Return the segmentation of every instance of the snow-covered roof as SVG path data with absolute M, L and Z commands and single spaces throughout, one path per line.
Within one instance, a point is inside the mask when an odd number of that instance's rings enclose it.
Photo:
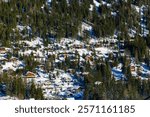
M 97 7 L 99 7 L 101 5 L 98 1 L 94 0 L 93 1 L 94 5 Z

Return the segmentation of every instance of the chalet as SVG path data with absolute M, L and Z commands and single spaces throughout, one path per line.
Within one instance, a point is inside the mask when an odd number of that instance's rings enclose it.
M 92 26 L 88 23 L 86 22 L 82 22 L 82 31 L 91 31 L 92 30 Z
M 67 72 L 73 74 L 75 73 L 75 70 L 73 69 L 68 69 Z
M 24 69 L 25 65 L 23 64 L 19 64 L 17 67 L 17 69 Z
M 130 68 L 131 72 L 135 72 L 136 70 L 136 69 L 135 65 L 131 64 Z
M 37 68 L 43 70 L 45 69 L 45 66 L 43 65 L 38 65 Z
M 125 56 L 125 50 L 123 49 L 120 50 L 120 55 L 123 56 Z
M 17 52 L 21 49 L 18 47 L 13 47 L 13 51 L 16 52 Z
M 124 40 L 120 40 L 120 42 L 119 42 L 121 46 L 124 46 L 125 41 Z
M 110 39 L 108 40 L 110 45 L 110 46 L 114 46 L 118 41 L 117 39 Z
M 119 51 L 115 50 L 113 52 L 113 57 L 118 57 L 118 52 Z
M 29 71 L 22 77 L 27 78 L 36 78 L 38 76 L 34 73 Z
M 17 59 L 19 58 L 13 57 L 9 59 L 9 62 L 11 62 L 15 63 L 19 60 Z
M 86 61 L 93 61 L 93 57 L 89 55 L 88 55 L 85 57 Z
M 75 43 L 74 48 L 79 49 L 83 48 L 83 45 L 79 44 L 76 44 Z
M 1 57 L 0 60 L 1 63 L 4 64 L 9 61 L 7 60 L 9 59 L 4 58 L 6 57 Z
M 7 51 L 4 47 L 0 47 L 0 54 L 6 54 L 7 52 Z
M 40 57 L 35 55 L 34 58 L 34 60 L 39 62 L 44 63 L 45 62 L 45 58 L 44 57 Z

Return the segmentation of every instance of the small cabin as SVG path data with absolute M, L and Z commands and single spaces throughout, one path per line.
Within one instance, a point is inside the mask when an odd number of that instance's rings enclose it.
M 7 50 L 3 47 L 0 47 L 0 54 L 6 54 Z
M 36 78 L 36 74 L 32 72 L 29 71 L 22 77 L 27 78 Z
M 131 72 L 135 72 L 136 69 L 134 65 L 131 65 L 130 68 Z

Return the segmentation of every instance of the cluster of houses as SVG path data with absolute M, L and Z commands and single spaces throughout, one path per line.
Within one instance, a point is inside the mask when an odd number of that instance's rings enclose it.
M 19 41 L 19 45 L 22 47 L 17 49 L 19 55 L 25 56 L 27 57 L 31 55 L 33 56 L 34 60 L 39 62 L 41 64 L 36 67 L 34 71 L 27 71 L 20 76 L 29 82 L 34 81 L 36 85 L 42 88 L 45 99 L 82 99 L 83 97 L 84 88 L 83 84 L 84 76 L 89 73 L 83 70 L 79 72 L 74 69 L 68 69 L 64 70 L 57 68 L 57 63 L 63 63 L 66 59 L 66 58 L 70 60 L 70 62 L 74 62 L 78 63 L 79 67 L 84 67 L 85 63 L 88 62 L 92 65 L 91 66 L 95 64 L 95 60 L 101 59 L 101 60 L 105 61 L 109 60 L 110 61 L 119 56 L 125 56 L 124 44 L 123 40 L 118 41 L 116 38 L 116 34 L 112 37 L 103 38 L 99 39 L 90 37 L 88 41 L 70 38 L 62 38 L 60 42 L 49 43 L 46 48 L 43 43 L 43 39 L 38 37 L 29 40 L 25 40 Z M 20 61 L 17 57 L 13 56 L 13 52 L 18 47 L 10 48 L 0 47 L 0 68 L 1 72 L 11 70 L 15 71 L 18 69 L 24 69 L 26 65 L 25 64 L 24 60 Z M 132 59 L 130 66 L 131 72 L 133 76 L 143 79 L 147 79 L 150 78 L 150 68 L 144 63 L 137 65 Z M 112 76 L 117 80 L 121 80 L 126 78 L 122 71 L 122 63 L 120 63 L 115 67 L 111 68 L 112 70 Z M 91 28 L 89 23 L 84 22 L 82 25 L 83 29 L 82 31 L 86 30 L 91 32 Z M 54 69 L 45 70 L 46 64 L 49 64 L 48 67 L 54 66 Z M 53 60 L 48 61 L 49 57 L 53 57 Z M 101 82 L 97 80 L 96 84 L 100 84 Z
M 47 47 L 44 46 L 43 39 L 39 37 L 32 38 L 28 40 L 23 40 L 19 41 L 20 47 L 7 48 L 5 47 L 0 47 L 0 73 L 11 70 L 15 71 L 22 68 L 25 72 L 25 65 L 24 60 L 21 60 L 17 57 L 13 55 L 14 51 L 17 51 L 18 55 L 27 57 L 31 55 L 33 56 L 34 60 L 41 64 L 36 67 L 34 71 L 27 71 L 20 76 L 26 81 L 30 83 L 30 82 L 34 81 L 36 85 L 42 88 L 45 99 L 83 99 L 84 87 L 83 80 L 84 82 L 84 76 L 90 74 L 83 70 L 77 71 L 74 69 L 68 69 L 64 70 L 57 68 L 58 63 L 63 63 L 67 59 L 71 60 L 69 61 L 78 63 L 79 67 L 85 67 L 85 62 L 89 62 L 91 66 L 95 64 L 95 60 L 109 61 L 110 63 L 113 59 L 117 59 L 120 56 L 125 56 L 124 41 L 122 40 L 117 40 L 117 36 L 115 33 L 113 37 L 102 38 L 98 39 L 92 36 L 92 24 L 86 21 L 83 21 L 79 32 L 79 36 L 83 36 L 84 32 L 88 32 L 89 34 L 88 40 L 83 40 L 71 38 L 62 38 L 59 42 L 53 41 L 53 43 L 49 43 Z M 131 73 L 135 78 L 148 79 L 150 78 L 150 67 L 144 63 L 136 64 L 134 58 L 130 58 L 131 60 L 129 65 L 130 67 Z M 118 63 L 116 66 L 111 68 L 112 76 L 117 80 L 122 80 L 127 78 L 123 73 L 122 69 L 123 65 L 122 63 Z M 32 29 L 28 26 L 17 25 L 17 30 L 21 33 L 25 28 L 29 34 Z M 96 0 L 93 0 L 95 5 L 99 8 L 100 3 Z M 8 96 L 0 99 L 17 99 Z M 95 84 L 99 86 L 102 82 L 96 80 Z M 132 35 L 136 32 L 131 29 L 130 34 Z M 47 0 L 47 4 L 51 4 L 51 0 Z M 145 20 L 143 15 L 141 21 Z M 49 60 L 51 56 L 54 59 Z M 94 6 L 91 6 L 91 11 Z M 52 65 L 55 68 L 51 69 Z M 106 4 L 104 1 L 101 3 Z M 44 69 L 48 66 L 49 68 Z M 51 39 L 54 40 L 56 39 Z
M 52 71 L 48 73 L 47 73 L 42 69 L 39 67 L 36 68 L 36 73 L 30 72 L 29 71 L 24 75 L 21 77 L 29 83 L 33 81 L 38 86 L 42 88 L 44 97 L 46 99 L 50 99 L 48 100 L 55 99 L 74 99 L 82 99 L 83 97 L 83 86 L 81 81 L 80 83 L 80 77 L 74 75 L 69 72 L 64 72 L 64 71 L 59 69 L 55 69 Z
M 0 70 L 1 72 L 11 70 L 16 71 L 18 69 L 23 69 L 24 67 L 24 63 L 21 61 L 16 57 L 14 57 L 12 53 L 13 53 L 11 48 L 1 47 L 0 48 L 0 67 L 1 69 Z
M 23 46 L 17 49 L 19 55 L 25 56 L 27 57 L 31 55 L 35 58 L 33 59 L 41 64 L 36 67 L 34 71 L 27 71 L 20 76 L 29 82 L 34 81 L 36 85 L 42 88 L 45 99 L 82 99 L 84 90 L 82 82 L 84 79 L 84 75 L 88 75 L 88 72 L 83 70 L 80 74 L 74 69 L 70 69 L 64 70 L 60 69 L 56 69 L 57 64 L 64 62 L 68 58 L 71 62 L 75 62 L 79 64 L 79 66 L 84 68 L 85 63 L 88 62 L 94 66 L 95 60 L 100 59 L 104 61 L 111 60 L 111 58 L 118 58 L 118 56 L 125 56 L 124 44 L 123 40 L 118 41 L 115 34 L 113 37 L 103 38 L 99 39 L 90 37 L 88 41 L 86 41 L 70 38 L 62 38 L 60 42 L 49 43 L 47 47 L 44 48 L 43 39 L 38 37 L 28 40 L 23 40 L 18 43 Z M 1 72 L 11 70 L 15 71 L 18 69 L 24 69 L 26 65 L 24 64 L 24 60 L 19 60 L 19 58 L 13 56 L 13 51 L 17 48 L 10 48 L 0 47 L 0 68 Z M 130 66 L 131 72 L 133 76 L 138 77 L 142 79 L 146 79 L 150 78 L 150 71 L 149 67 L 142 63 L 138 66 L 132 59 Z M 117 80 L 121 80 L 126 78 L 122 71 L 122 64 L 120 63 L 115 67 L 111 68 L 112 70 L 112 76 Z M 85 25 L 83 30 L 91 31 L 90 24 L 84 23 L 81 25 Z M 49 65 L 49 67 L 54 66 L 54 70 L 45 70 L 45 64 L 47 60 Z M 48 61 L 50 57 L 54 57 L 52 61 Z M 96 84 L 100 84 L 100 81 L 97 81 Z M 10 57 L 9 54 L 12 54 Z

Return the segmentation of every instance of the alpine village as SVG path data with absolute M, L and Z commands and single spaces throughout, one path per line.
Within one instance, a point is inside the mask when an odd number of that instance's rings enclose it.
M 150 96 L 150 14 L 150 0 L 0 0 L 0 100 L 143 100 Z

